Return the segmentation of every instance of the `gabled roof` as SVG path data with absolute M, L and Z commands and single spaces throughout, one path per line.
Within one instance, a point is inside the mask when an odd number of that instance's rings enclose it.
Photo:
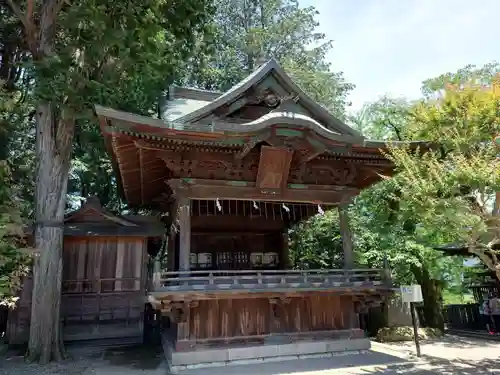
M 102 224 L 114 224 L 127 227 L 138 227 L 138 225 L 120 216 L 115 215 L 109 212 L 104 208 L 102 207 L 98 198 L 93 196 L 88 198 L 80 208 L 66 215 L 65 214 L 64 223 L 66 224 L 86 221 L 86 218 L 92 218 L 91 222 L 99 222 Z
M 160 237 L 164 235 L 165 231 L 165 226 L 161 221 L 154 217 L 148 216 L 126 216 L 116 215 L 106 210 L 100 203 L 98 197 L 89 197 L 83 205 L 78 209 L 64 216 L 64 237 L 106 237 L 110 236 L 115 237 Z M 26 235 L 31 235 L 34 229 L 33 225 L 28 225 L 25 229 Z
M 193 123 L 202 118 L 209 115 L 218 108 L 227 105 L 236 100 L 266 77 L 270 75 L 274 75 L 280 83 L 285 88 L 297 99 L 294 100 L 306 108 L 312 115 L 313 121 L 320 123 L 327 128 L 335 132 L 358 139 L 358 141 L 362 141 L 363 137 L 361 134 L 333 116 L 329 111 L 312 99 L 301 89 L 275 60 L 272 59 L 262 65 L 246 78 L 225 93 L 219 96 L 214 100 L 195 110 L 183 116 L 177 118 L 175 122 L 180 124 L 185 123 Z

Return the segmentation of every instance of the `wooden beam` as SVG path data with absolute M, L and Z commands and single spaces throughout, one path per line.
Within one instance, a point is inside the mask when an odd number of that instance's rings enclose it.
M 320 185 L 322 186 L 306 185 L 298 185 L 290 184 L 280 192 L 273 190 L 261 189 L 256 187 L 255 183 L 242 181 L 200 180 L 202 179 L 171 179 L 166 182 L 174 192 L 182 189 L 184 194 L 191 199 L 202 199 L 209 200 L 213 199 L 230 200 L 245 200 L 286 202 L 307 203 L 336 205 L 345 202 L 358 193 L 357 189 L 346 187 Z
M 285 225 L 283 220 L 277 218 L 275 219 L 266 219 L 260 216 L 251 217 L 247 216 L 221 215 L 209 216 L 193 216 L 191 218 L 192 231 L 196 231 L 197 233 L 204 232 L 214 233 L 215 232 L 233 231 L 258 232 L 263 232 L 282 231 Z
M 359 299 L 363 299 L 369 296 L 373 296 L 382 300 L 385 297 L 393 294 L 393 290 L 389 288 L 379 287 L 364 288 L 360 287 L 356 288 L 352 287 L 339 287 L 332 289 L 308 291 L 294 290 L 280 290 L 265 292 L 254 292 L 249 290 L 245 292 L 226 290 L 222 290 L 217 292 L 195 291 L 180 293 L 174 293 L 167 291 L 155 291 L 148 294 L 156 300 L 161 301 L 177 302 L 199 300 L 247 299 L 268 298 L 300 298 L 327 295 L 339 295 L 355 297 Z

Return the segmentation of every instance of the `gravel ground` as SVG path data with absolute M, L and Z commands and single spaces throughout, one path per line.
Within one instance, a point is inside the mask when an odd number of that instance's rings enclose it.
M 133 375 L 146 374 L 150 375 L 163 374 L 168 374 L 161 353 L 154 349 L 142 347 L 132 346 L 131 347 L 111 349 L 109 348 L 101 348 L 79 347 L 67 348 L 68 354 L 68 359 L 60 363 L 41 366 L 36 364 L 27 364 L 21 352 L 8 352 L 4 358 L 0 358 L 0 375 L 45 375 L 52 374 L 57 375 L 61 374 L 70 375 L 113 375 L 117 374 L 124 375 Z
M 5 375 L 36 375 L 54 374 L 77 375 L 83 375 L 87 370 L 92 368 L 93 363 L 90 360 L 81 358 L 79 359 L 69 359 L 61 363 L 42 366 L 34 364 L 27 364 L 22 356 L 9 356 L 8 358 L 2 359 L 2 363 L 0 365 L 0 374 Z

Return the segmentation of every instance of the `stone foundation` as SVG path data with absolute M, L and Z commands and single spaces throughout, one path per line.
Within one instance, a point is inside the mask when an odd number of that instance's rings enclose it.
M 164 341 L 164 352 L 170 368 L 171 373 L 176 373 L 183 370 L 210 367 L 220 367 L 232 365 L 239 365 L 278 361 L 314 358 L 321 358 L 352 354 L 357 354 L 369 350 L 371 345 L 369 339 L 365 338 L 356 338 L 352 339 L 303 341 L 289 344 L 280 344 L 276 345 L 270 344 L 247 346 L 235 346 L 222 348 L 177 352 L 169 341 Z

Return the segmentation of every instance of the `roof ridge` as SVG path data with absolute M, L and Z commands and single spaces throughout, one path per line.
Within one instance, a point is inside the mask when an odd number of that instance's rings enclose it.
M 171 85 L 169 89 L 169 100 L 177 99 L 178 98 L 198 100 L 205 101 L 212 101 L 220 97 L 223 93 L 218 91 L 208 90 L 192 87 L 179 86 L 175 85 Z

